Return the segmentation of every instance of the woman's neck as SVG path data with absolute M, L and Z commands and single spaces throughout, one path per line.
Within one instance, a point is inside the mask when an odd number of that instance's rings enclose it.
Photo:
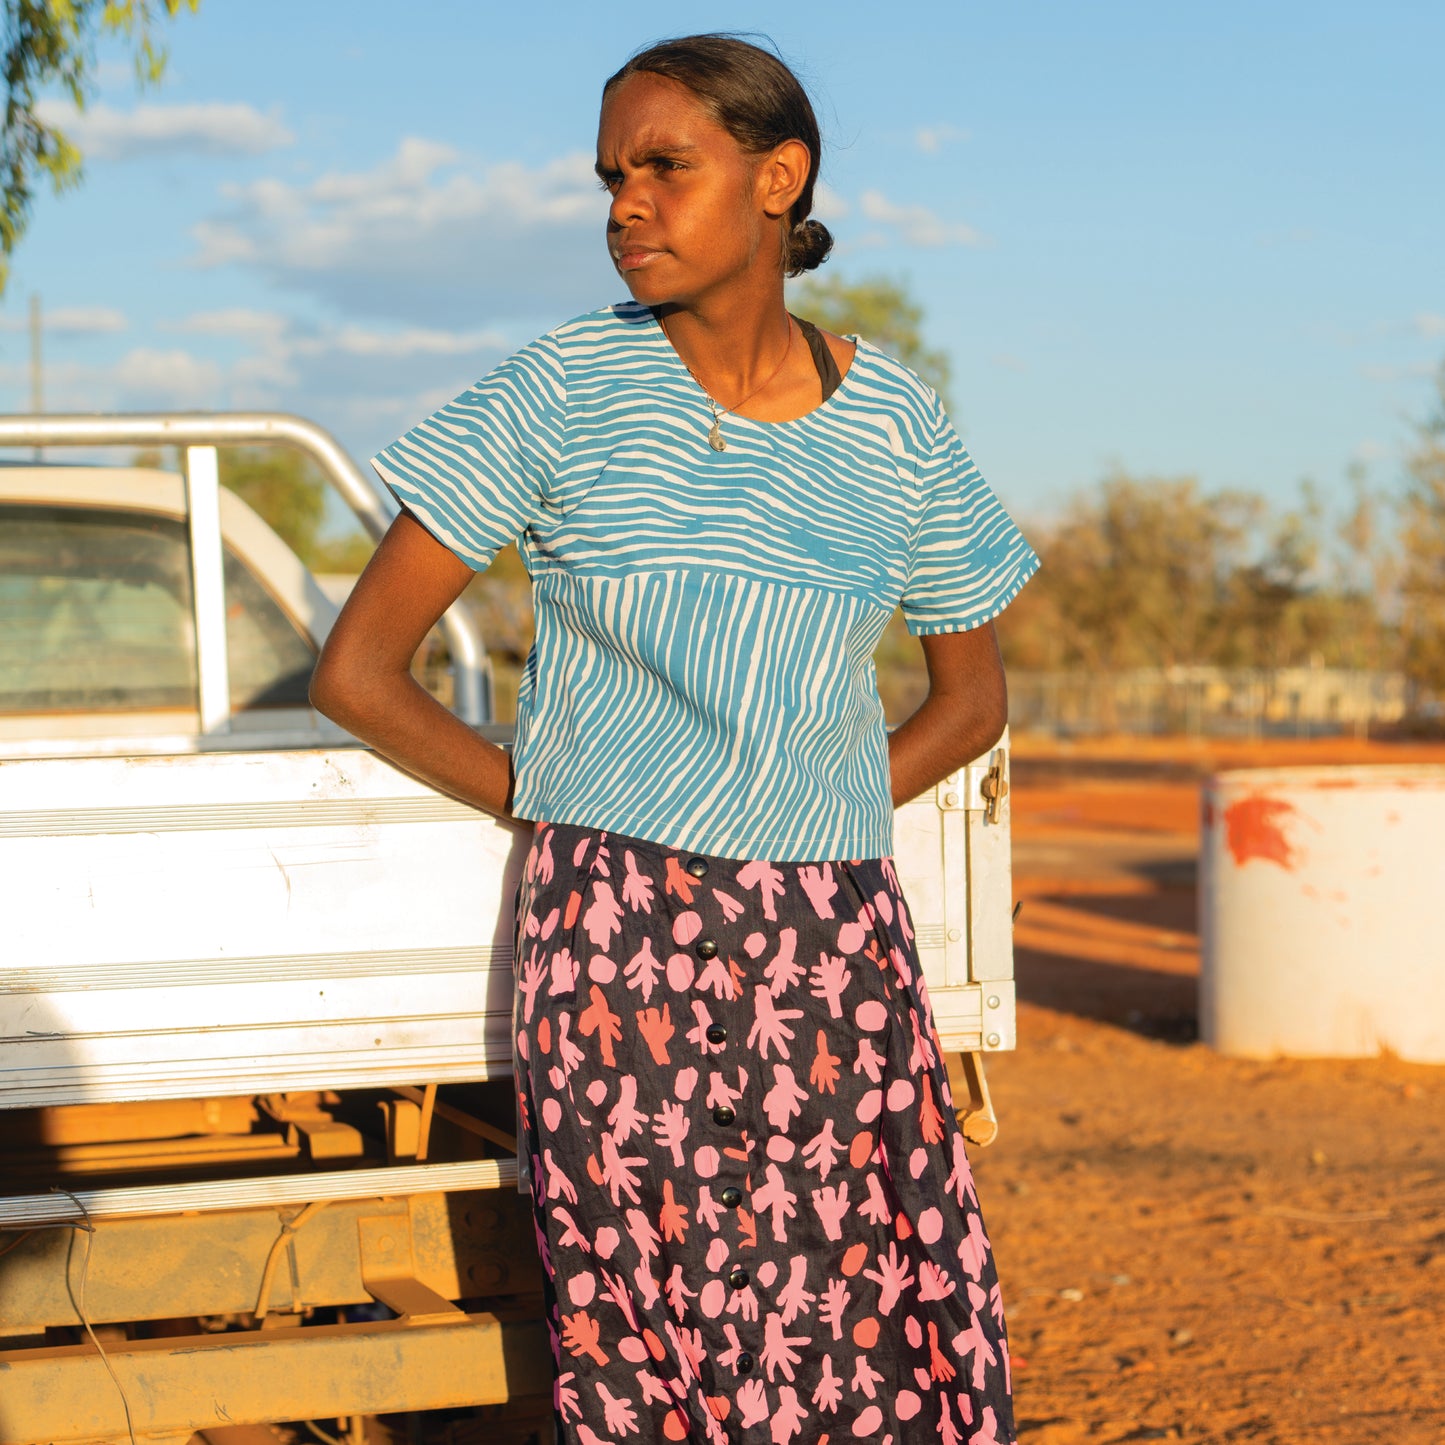
M 692 305 L 666 304 L 654 310 L 678 356 L 706 390 L 724 406 L 759 389 L 782 364 L 791 340 L 791 322 L 784 304 L 781 282 L 757 295 L 733 295 Z

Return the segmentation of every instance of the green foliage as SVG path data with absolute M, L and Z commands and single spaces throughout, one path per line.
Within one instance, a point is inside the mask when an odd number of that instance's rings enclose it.
M 924 308 L 912 298 L 903 282 L 886 276 L 874 276 L 850 283 L 837 274 L 824 277 L 811 276 L 797 284 L 790 298 L 791 310 L 834 334 L 857 334 L 909 366 L 942 396 L 946 408 L 949 404 L 950 365 L 947 353 L 925 347 L 921 330 Z
M 218 455 L 220 484 L 237 494 L 273 528 L 307 566 L 315 570 L 351 570 L 334 564 L 345 559 L 330 557 L 319 541 L 325 511 L 326 482 L 307 456 L 295 448 L 277 445 L 223 448 Z
M 1388 559 L 1378 545 L 1378 501 L 1356 481 L 1356 506 L 1340 531 L 1341 550 L 1332 552 L 1325 511 L 1313 486 L 1303 483 L 1298 505 L 1274 511 L 1259 497 L 1228 492 L 1203 494 L 1193 478 L 1134 478 L 1118 471 L 1072 500 L 1056 524 L 1031 530 L 1045 565 L 999 622 L 1006 662 L 1020 669 L 1114 671 L 1200 665 L 1267 669 L 1316 663 L 1365 668 L 1390 667 L 1395 660 L 1382 612 L 1387 605 Z
M 1402 601 L 1402 630 L 1406 674 L 1421 688 L 1445 696 L 1445 363 L 1436 377 L 1437 395 L 1435 410 L 1417 429 L 1416 445 L 1407 462 L 1407 484 L 1403 499 L 1401 539 L 1403 552 Z
M 1074 498 L 1057 525 L 1036 540 L 1046 566 L 1023 594 L 1034 593 L 1024 620 L 1034 623 L 1027 650 L 1036 653 L 1025 665 L 1057 667 L 1081 666 L 1102 672 L 1137 666 L 1164 666 L 1197 661 L 1218 607 L 1226 573 L 1224 555 L 1237 544 L 1248 522 L 1249 502 L 1235 496 L 1203 497 L 1193 478 L 1138 479 L 1116 471 L 1093 492 Z M 1022 628 L 1008 627 L 1004 633 L 1018 650 L 1027 635 Z
M 353 529 L 342 535 L 322 535 L 316 538 L 308 565 L 313 572 L 358 575 L 363 571 L 377 547 L 368 535 L 358 529 Z
M 325 530 L 328 484 L 318 467 L 301 450 L 282 444 L 219 448 L 218 455 L 219 484 L 238 495 L 283 539 L 313 573 L 359 573 L 368 562 L 376 546 L 358 526 L 339 532 Z M 177 448 L 140 448 L 131 455 L 132 467 L 178 471 L 184 466 Z
M 3 5 L 3 69 L 6 94 L 4 117 L 0 127 L 0 182 L 4 188 L 0 207 L 0 291 L 8 276 L 8 260 L 27 228 L 36 182 L 47 176 L 57 193 L 80 181 L 81 154 L 60 130 L 46 124 L 36 113 L 37 103 L 46 87 L 59 87 L 81 109 L 93 91 L 92 72 L 97 41 L 102 36 L 121 36 L 133 49 L 138 83 L 155 84 L 164 72 L 165 53 L 155 40 L 157 24 L 185 9 L 195 12 L 201 0 L 0 0 Z

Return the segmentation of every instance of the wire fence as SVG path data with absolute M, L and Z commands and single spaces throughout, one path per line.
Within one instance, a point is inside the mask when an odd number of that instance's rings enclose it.
M 1402 673 L 1326 668 L 1238 669 L 1181 667 L 1109 673 L 1009 671 L 1010 723 L 1015 729 L 1071 736 L 1106 734 L 1260 737 L 1368 736 L 1375 732 L 1396 730 L 1412 719 L 1431 716 L 1438 705 L 1416 693 Z

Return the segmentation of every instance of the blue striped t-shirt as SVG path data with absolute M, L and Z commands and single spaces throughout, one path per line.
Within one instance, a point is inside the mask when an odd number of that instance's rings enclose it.
M 380 453 L 373 464 L 404 506 L 467 565 L 479 570 L 514 539 L 532 579 L 537 635 L 518 691 L 514 808 L 518 816 L 617 831 L 700 853 L 781 861 L 879 857 L 893 851 L 887 738 L 871 657 L 896 605 L 915 634 L 968 630 L 998 615 L 1037 566 L 1035 555 L 974 467 L 934 393 L 907 368 L 863 341 L 835 394 L 806 417 L 777 424 L 724 415 L 725 451 L 709 447 L 710 407 L 648 308 L 627 302 L 577 318 L 535 341 Z

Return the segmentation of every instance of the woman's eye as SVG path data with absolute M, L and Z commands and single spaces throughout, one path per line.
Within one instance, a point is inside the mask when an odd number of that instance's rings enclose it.
M 682 163 L 663 157 L 655 157 L 647 162 L 657 174 L 668 174 L 681 171 L 686 168 Z M 622 185 L 623 178 L 621 173 L 609 173 L 598 176 L 599 187 L 607 193 L 615 195 Z

